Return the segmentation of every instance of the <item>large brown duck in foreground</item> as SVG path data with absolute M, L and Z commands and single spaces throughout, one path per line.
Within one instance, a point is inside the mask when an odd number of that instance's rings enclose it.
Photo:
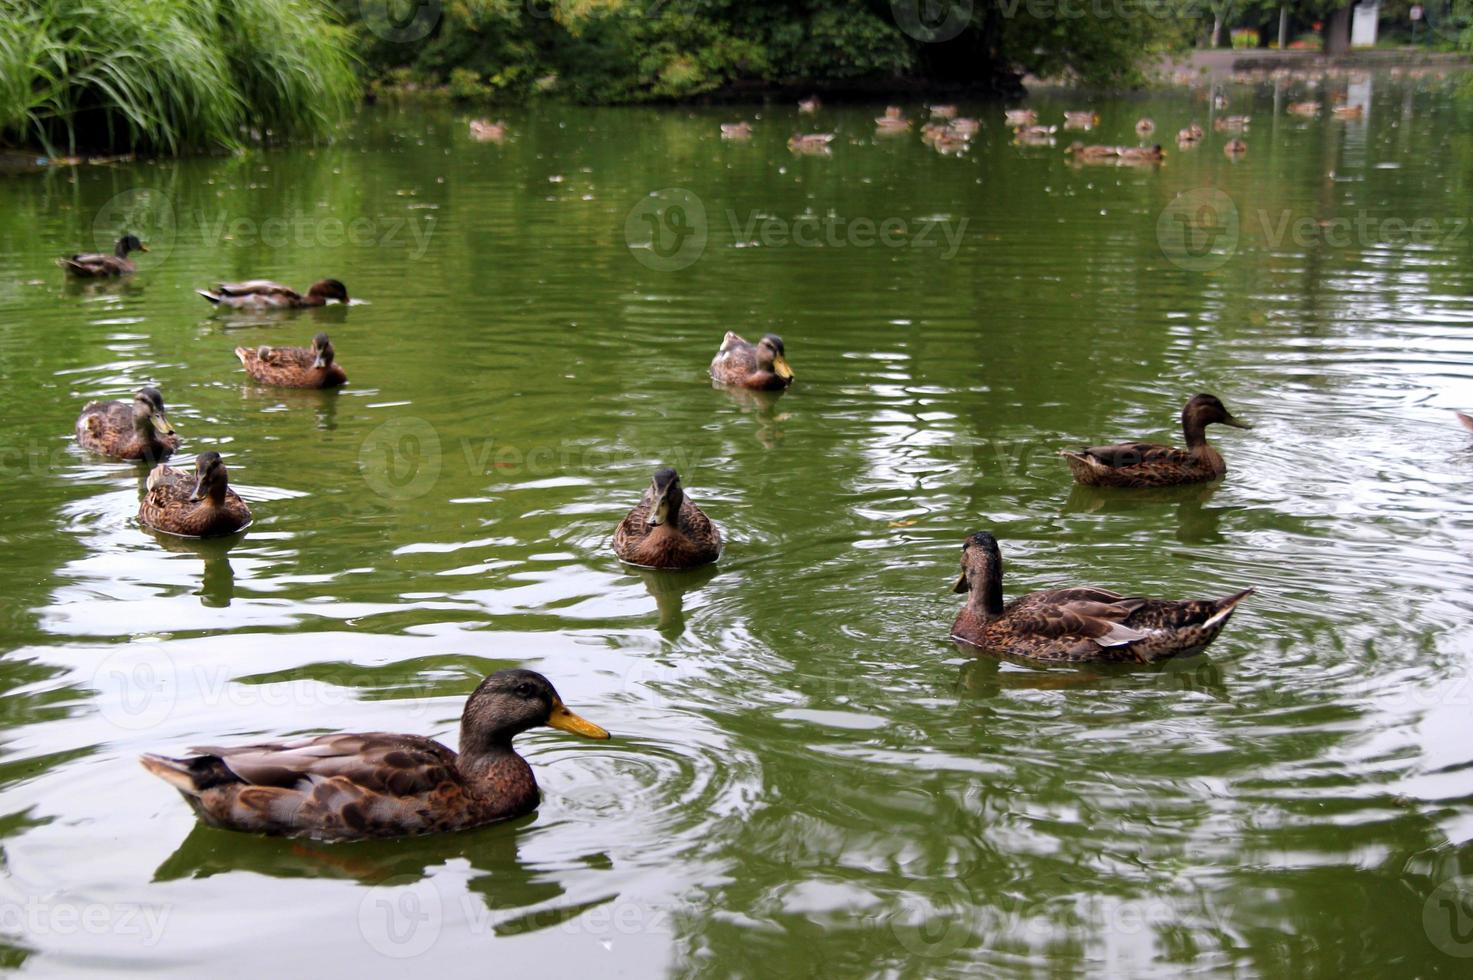
M 994 653 L 1042 662 L 1111 662 L 1146 663 L 1199 652 L 1215 639 L 1241 600 L 1254 591 L 1250 588 L 1218 600 L 1169 600 L 1123 596 L 1108 590 L 1091 587 L 1065 588 L 1035 592 L 1003 604 L 1003 567 L 999 547 L 993 535 L 985 531 L 972 534 L 963 545 L 960 574 L 953 591 L 969 596 L 952 627 L 952 638 Z
M 198 755 L 179 759 L 147 754 L 140 759 L 147 769 L 176 788 L 204 822 L 223 829 L 334 841 L 402 837 L 467 829 L 527 814 L 539 805 L 539 793 L 533 770 L 512 746 L 513 737 L 541 724 L 597 740 L 609 738 L 608 732 L 568 710 L 547 678 L 531 670 L 501 670 L 485 678 L 467 700 L 461 719 L 459 753 L 425 736 L 392 733 L 330 734 L 282 742 L 190 749 Z
M 667 467 L 656 471 L 640 502 L 617 526 L 613 540 L 613 549 L 620 559 L 630 564 L 663 569 L 685 569 L 708 564 L 719 559 L 722 543 L 719 530 L 696 505 L 685 498 L 677 471 Z
M 1227 468 L 1222 456 L 1205 440 L 1206 425 L 1218 423 L 1248 430 L 1252 426 L 1233 417 L 1217 397 L 1209 394 L 1198 394 L 1188 401 L 1181 415 L 1186 445 L 1185 449 L 1150 443 L 1136 442 L 1061 451 L 1077 482 L 1084 485 L 1138 488 L 1180 485 L 1216 480 L 1224 476 Z
M 251 510 L 228 484 L 228 471 L 219 452 L 209 451 L 196 457 L 194 474 L 163 464 L 156 466 L 146 480 L 147 491 L 139 507 L 138 516 L 141 523 L 155 530 L 184 537 L 214 537 L 234 534 L 252 522 Z

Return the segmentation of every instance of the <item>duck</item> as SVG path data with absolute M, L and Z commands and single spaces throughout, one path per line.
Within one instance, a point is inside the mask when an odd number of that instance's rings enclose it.
M 1144 664 L 1197 653 L 1214 641 L 1241 601 L 1256 591 L 1251 587 L 1220 599 L 1173 600 L 1127 596 L 1097 587 L 1060 588 L 1029 593 L 1004 605 L 1002 559 L 996 538 L 988 531 L 971 534 L 963 544 L 960 575 L 952 590 L 968 597 L 952 626 L 952 639 L 998 654 L 1046 663 L 1112 662 Z
M 882 116 L 874 119 L 879 134 L 890 134 L 903 132 L 911 128 L 911 121 L 903 116 L 902 108 L 898 106 L 888 106 Z
M 1340 105 L 1333 107 L 1332 112 L 1333 116 L 1338 119 L 1361 119 L 1364 113 L 1364 106 L 1359 104 L 1354 105 Z
M 179 536 L 201 538 L 231 535 L 243 529 L 253 521 L 250 509 L 229 486 L 227 469 L 219 452 L 209 451 L 196 456 L 194 474 L 160 463 L 149 473 L 146 483 L 146 493 L 139 507 L 138 516 L 140 523 L 155 530 Z
M 1321 103 L 1317 101 L 1301 101 L 1290 103 L 1287 107 L 1287 112 L 1292 115 L 1309 118 L 1318 116 L 1321 109 Z
M 1177 140 L 1179 147 L 1184 148 L 1195 145 L 1203 139 L 1205 134 L 1201 126 L 1195 123 L 1178 131 Z
M 1010 109 L 1005 111 L 1005 125 L 1017 129 L 1036 125 L 1038 121 L 1037 111 L 1030 109 Z
M 175 788 L 205 824 L 232 831 L 329 841 L 398 838 L 464 830 L 521 816 L 536 810 L 540 796 L 534 772 L 513 746 L 515 736 L 540 725 L 592 739 L 609 739 L 609 732 L 568 709 L 549 680 L 533 670 L 507 668 L 486 676 L 466 701 L 461 718 L 459 752 L 425 736 L 379 732 L 326 734 L 297 739 L 226 747 L 209 746 L 188 749 L 191 755 L 178 759 L 151 753 L 141 756 L 142 766 Z
M 333 300 L 343 303 L 349 303 L 349 295 L 343 283 L 335 279 L 324 279 L 313 284 L 304 295 L 291 288 L 269 280 L 253 280 L 236 283 L 219 283 L 213 291 L 195 290 L 198 294 L 217 306 L 238 309 L 285 308 L 321 307 Z
M 821 101 L 816 95 L 799 101 L 798 106 L 799 112 L 805 114 L 816 114 L 821 107 Z
M 149 252 L 148 248 L 134 234 L 126 233 L 115 244 L 114 253 L 110 255 L 99 253 L 80 253 L 58 259 L 57 264 L 70 274 L 80 277 L 115 277 L 136 272 L 136 264 L 127 256 L 132 252 Z
M 1223 151 L 1229 158 L 1238 159 L 1245 155 L 1248 149 L 1248 144 L 1242 138 L 1232 138 L 1224 144 Z
M 1066 154 L 1080 160 L 1095 162 L 1111 160 L 1117 157 L 1119 153 L 1119 147 L 1097 144 L 1087 144 L 1076 140 L 1064 149 Z
M 722 544 L 720 531 L 695 504 L 685 498 L 678 474 L 674 468 L 664 467 L 656 471 L 640 501 L 616 527 L 612 544 L 615 555 L 629 564 L 662 569 L 687 569 L 706 565 L 719 560 Z
M 1057 126 L 1028 125 L 1014 130 L 1014 142 L 1019 145 L 1042 146 L 1054 146 Z
M 1214 109 L 1221 110 L 1226 109 L 1229 104 L 1229 100 L 1226 95 L 1220 94 L 1214 94 L 1212 98 L 1212 104 Z
M 1161 143 L 1150 146 L 1135 147 L 1123 146 L 1118 148 L 1117 156 L 1120 162 L 1128 164 L 1150 164 L 1162 162 L 1165 156 Z
M 1061 451 L 1077 482 L 1088 486 L 1143 487 L 1172 486 L 1218 480 L 1226 474 L 1226 464 L 1220 454 L 1206 442 L 1205 429 L 1208 424 L 1219 423 L 1242 429 L 1250 429 L 1251 425 L 1236 419 L 1216 396 L 1202 392 L 1188 400 L 1181 415 L 1187 449 L 1141 442 L 1136 442 Z
M 725 139 L 742 140 L 750 138 L 752 134 L 752 126 L 747 120 L 735 123 L 724 123 L 720 125 L 721 136 Z
M 927 107 L 932 118 L 947 120 L 955 119 L 957 112 L 957 107 L 953 104 L 939 104 L 937 105 L 931 105 Z
M 777 334 L 767 333 L 754 345 L 733 331 L 728 331 L 710 365 L 710 376 L 722 384 L 765 390 L 784 390 L 794 381 L 794 373 L 786 359 L 784 342 Z
M 1064 111 L 1064 129 L 1069 130 L 1080 130 L 1087 131 L 1093 129 L 1099 122 L 1099 117 L 1097 113 L 1090 111 Z
M 969 117 L 959 117 L 951 120 L 948 126 L 949 133 L 969 139 L 980 132 L 980 123 L 977 119 Z
M 473 120 L 468 124 L 471 137 L 478 141 L 500 142 L 504 140 L 507 134 L 507 126 L 503 121 L 492 122 L 485 120 Z
M 1252 117 L 1244 115 L 1232 115 L 1230 116 L 1220 116 L 1214 120 L 1214 129 L 1218 131 L 1241 132 L 1249 128 Z
M 1136 133 L 1142 137 L 1148 136 L 1154 132 L 1156 127 L 1154 121 L 1149 118 L 1143 117 L 1136 122 L 1135 129 Z
M 84 406 L 75 427 L 77 441 L 85 449 L 114 459 L 156 461 L 166 459 L 178 449 L 180 441 L 167 416 L 161 394 L 157 388 L 149 386 L 138 390 L 131 401 L 93 401 Z
M 830 152 L 829 144 L 834 140 L 834 133 L 815 133 L 813 134 L 795 134 L 787 141 L 788 148 L 794 152 L 826 154 Z
M 286 347 L 274 348 L 263 345 L 256 348 L 237 347 L 234 352 L 250 377 L 261 383 L 278 387 L 319 389 L 336 387 L 346 383 L 347 377 L 343 369 L 335 362 L 335 352 L 325 331 L 314 336 L 311 347 Z

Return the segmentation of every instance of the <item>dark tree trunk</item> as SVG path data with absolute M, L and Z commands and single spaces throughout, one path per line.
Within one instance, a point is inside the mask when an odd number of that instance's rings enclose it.
M 1350 31 L 1352 11 L 1352 7 L 1346 6 L 1335 11 L 1330 15 L 1326 23 L 1324 39 L 1324 50 L 1327 55 L 1336 55 L 1348 53 L 1350 46 Z

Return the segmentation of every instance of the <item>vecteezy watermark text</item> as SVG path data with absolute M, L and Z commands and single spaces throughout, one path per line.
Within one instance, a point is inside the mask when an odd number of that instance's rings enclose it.
M 819 248 L 942 248 L 939 258 L 950 260 L 956 255 L 964 238 L 970 218 L 964 217 L 954 221 L 950 218 L 928 217 L 912 221 L 896 216 L 875 219 L 863 216 L 850 218 L 835 214 L 820 215 L 808 213 L 790 219 L 751 211 L 744 215 L 728 208 L 725 214 L 733 239 L 740 246 Z

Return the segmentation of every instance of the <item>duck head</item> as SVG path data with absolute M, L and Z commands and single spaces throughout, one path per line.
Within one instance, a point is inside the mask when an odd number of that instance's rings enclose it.
M 228 471 L 219 452 L 210 451 L 198 455 L 195 462 L 196 484 L 189 500 L 197 502 L 209 499 L 217 504 L 223 503 L 228 485 Z
M 150 386 L 141 389 L 135 393 L 132 405 L 135 428 L 141 432 L 147 432 L 151 427 L 159 436 L 172 436 L 176 432 L 168 421 L 161 393 L 155 388 Z
M 979 531 L 969 536 L 964 542 L 961 557 L 961 572 L 952 589 L 956 593 L 970 593 L 972 597 L 979 598 L 988 614 L 999 614 L 1003 611 L 1002 588 L 1002 559 L 997 541 L 989 531 Z
M 131 233 L 125 233 L 117 242 L 115 246 L 115 255 L 119 258 L 125 258 L 130 252 L 137 251 L 146 253 L 150 250 L 143 244 L 137 236 Z
M 652 499 L 647 522 L 652 527 L 663 525 L 678 515 L 683 501 L 683 491 L 677 471 L 669 467 L 663 467 L 654 473 L 649 491 Z
M 332 299 L 347 304 L 349 300 L 349 296 L 344 284 L 336 279 L 325 279 L 312 284 L 307 294 L 325 299 Z
M 1202 439 L 1205 427 L 1210 424 L 1219 423 L 1242 429 L 1252 429 L 1251 425 L 1235 418 L 1217 397 L 1206 393 L 1194 395 L 1188 402 L 1182 411 L 1182 421 L 1188 444 L 1193 445 Z
M 787 383 L 794 379 L 794 373 L 786 360 L 784 343 L 779 336 L 770 333 L 763 336 L 757 345 L 759 354 L 759 364 L 765 369 L 770 370 Z
M 606 739 L 610 737 L 605 729 L 582 718 L 566 707 L 552 684 L 540 673 L 523 669 L 507 669 L 491 674 L 483 680 L 466 702 L 461 721 L 460 752 L 465 755 L 473 755 L 493 748 L 507 746 L 514 736 L 536 726 L 545 725 L 587 738 Z
M 315 358 L 313 365 L 313 369 L 325 369 L 333 363 L 335 353 L 326 332 L 319 332 L 313 339 L 312 348 Z

